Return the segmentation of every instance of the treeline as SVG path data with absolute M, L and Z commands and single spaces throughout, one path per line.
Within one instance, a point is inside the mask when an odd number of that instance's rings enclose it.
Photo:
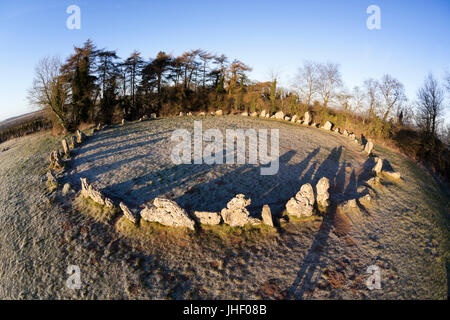
M 0 128 L 0 143 L 10 139 L 20 137 L 26 135 L 43 130 L 50 129 L 53 125 L 52 121 L 48 119 L 42 115 L 31 119 L 27 119 L 11 125 L 4 128 Z
M 247 75 L 252 69 L 241 61 L 199 49 L 187 51 L 176 57 L 161 51 L 154 58 L 146 59 L 137 51 L 122 60 L 116 52 L 97 48 L 90 39 L 80 47 L 74 47 L 74 52 L 64 61 L 54 58 L 44 58 L 36 66 L 36 75 L 28 95 L 31 102 L 48 111 L 54 124 L 64 131 L 73 131 L 84 123 L 117 123 L 124 119 L 131 121 L 155 112 L 159 116 L 176 115 L 180 112 L 210 111 L 221 109 L 226 113 L 246 111 L 251 112 L 266 110 L 272 113 L 281 110 L 290 115 L 302 115 L 308 110 L 312 112 L 315 122 L 331 121 L 337 125 L 376 139 L 395 142 L 400 149 L 449 180 L 450 167 L 448 158 L 449 126 L 445 127 L 442 122 L 445 92 L 449 92 L 450 76 L 443 85 L 431 75 L 427 76 L 414 101 L 408 101 L 402 83 L 387 73 L 379 79 L 368 78 L 364 83 L 349 90 L 344 85 L 338 64 L 307 61 L 299 68 L 290 88 L 279 87 L 276 73 L 268 82 L 251 81 Z

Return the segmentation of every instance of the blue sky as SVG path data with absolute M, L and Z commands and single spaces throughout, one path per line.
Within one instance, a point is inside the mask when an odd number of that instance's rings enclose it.
M 441 79 L 445 69 L 450 69 L 450 1 L 401 1 L 397 0 L 385 1 L 374 0 L 368 1 L 299 1 L 180 1 L 162 0 L 140 1 L 71 1 L 57 0 L 47 1 L 1 0 L 0 5 L 0 120 L 27 112 L 32 111 L 26 100 L 26 90 L 30 87 L 36 63 L 44 56 L 58 55 L 64 58 L 71 53 L 74 45 L 80 45 L 90 37 L 98 47 L 116 50 L 121 58 L 127 57 L 135 48 L 147 58 L 152 57 L 161 50 L 177 55 L 188 49 L 200 48 L 216 53 L 223 53 L 232 58 L 238 58 L 252 67 L 251 78 L 257 80 L 269 80 L 271 70 L 277 71 L 281 77 L 281 84 L 288 85 L 295 71 L 306 60 L 339 62 L 345 84 L 350 88 L 361 83 L 368 77 L 380 78 L 384 73 L 390 73 L 404 84 L 408 97 L 413 99 L 426 74 L 432 72 Z M 366 26 L 367 7 L 374 4 L 381 8 L 381 30 L 368 30 Z M 81 30 L 66 29 L 67 7 L 74 4 L 81 8 Z

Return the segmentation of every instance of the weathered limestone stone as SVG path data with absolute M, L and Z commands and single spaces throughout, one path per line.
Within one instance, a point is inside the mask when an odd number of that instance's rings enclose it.
M 262 110 L 261 115 L 260 113 L 260 117 L 264 118 L 265 116 L 266 118 L 267 111 L 266 110 Z
M 136 214 L 131 210 L 122 202 L 120 202 L 119 206 L 121 209 L 125 217 L 133 223 L 135 224 L 138 222 L 138 218 Z
M 312 118 L 310 112 L 306 111 L 308 112 L 305 112 L 304 117 L 304 122 L 302 122 L 306 125 L 310 125 L 310 124 L 312 120 Z
M 252 117 L 257 117 L 258 115 L 259 114 L 255 111 L 256 112 L 253 112 L 249 115 Z
M 146 114 L 144 115 L 143 115 L 141 119 L 144 120 L 142 121 L 148 120 L 148 116 Z
M 271 211 L 269 206 L 268 205 L 264 205 L 262 209 L 262 219 L 263 223 L 272 227 L 274 226 L 273 223 Z
M 315 123 L 314 123 L 310 126 L 313 127 L 318 128 L 319 124 Z
M 389 171 L 383 171 L 384 174 L 392 179 L 396 179 L 396 180 L 401 178 L 401 174 L 399 172 Z
M 151 113 L 150 117 L 152 118 L 150 119 L 156 119 L 157 117 L 156 113 Z
M 335 128 L 334 132 L 340 134 L 340 129 L 339 128 Z
M 107 208 L 112 209 L 113 209 L 114 205 L 114 204 L 110 198 L 105 197 L 104 199 L 105 205 Z
M 180 112 L 179 115 L 180 117 L 185 116 L 185 113 L 184 112 Z
M 291 122 L 295 123 L 298 119 L 298 117 L 295 113 L 295 115 L 293 115 L 292 119 L 291 117 Z
M 377 158 L 376 161 L 376 163 L 373 169 L 377 174 L 381 173 L 383 165 L 383 159 L 379 158 Z
M 365 195 L 359 198 L 359 202 L 365 204 L 366 204 L 370 203 L 372 199 L 370 195 L 368 194 Z
M 284 119 L 286 121 L 290 121 L 291 118 L 289 116 L 285 116 Z
M 329 198 L 330 196 L 328 190 L 330 186 L 329 178 L 323 177 L 318 182 L 316 186 L 317 194 L 317 201 L 320 206 L 325 208 L 329 206 Z
M 69 185 L 69 183 L 65 183 L 62 189 L 62 193 L 65 197 L 66 196 L 73 191 L 72 190 L 70 183 Z
M 124 119 L 122 119 L 121 124 L 124 125 L 126 124 L 126 120 Z
M 222 219 L 223 217 L 224 222 L 232 227 L 237 227 L 237 226 L 241 227 L 248 223 L 252 222 L 249 216 L 249 213 L 245 207 L 251 203 L 251 199 L 245 199 L 245 196 L 242 194 L 238 194 L 231 200 L 227 204 L 227 208 L 222 209 L 221 213 Z
M 267 113 L 265 116 L 265 118 L 269 118 L 271 116 Z
M 248 116 L 248 112 L 244 111 L 246 112 L 242 112 L 241 115 L 242 116 Z
M 79 130 L 77 130 L 76 133 L 76 139 L 77 143 L 83 143 L 86 139 L 86 137 L 84 133 Z
M 71 136 L 70 139 L 70 144 L 71 148 L 75 148 L 77 145 L 76 138 L 75 136 Z
M 302 121 L 300 120 L 296 120 L 296 123 L 301 124 L 302 124 Z
M 163 198 L 156 198 L 146 206 L 141 212 L 141 218 L 147 221 L 152 222 L 157 222 L 163 225 L 177 227 L 186 227 L 192 230 L 194 230 L 195 223 L 188 215 L 177 203 L 171 200 Z
M 275 113 L 274 118 L 277 119 L 283 120 L 285 116 L 285 114 L 281 111 L 279 111 Z
M 220 215 L 216 212 L 210 212 L 194 211 L 193 216 L 193 218 L 197 221 L 202 224 L 209 225 L 219 225 L 222 219 Z
M 349 134 L 347 130 L 345 129 L 344 128 L 343 135 L 346 137 L 348 137 Z
M 200 111 L 199 116 L 206 116 L 206 113 L 205 112 L 201 112 Z
M 375 187 L 381 184 L 380 179 L 379 177 L 373 177 L 371 178 L 367 181 L 367 184 L 372 187 Z
M 82 186 L 81 194 L 84 198 L 88 198 L 101 205 L 105 205 L 105 198 L 101 192 L 99 191 L 93 186 L 89 184 L 86 178 L 80 178 Z
M 287 214 L 298 217 L 310 217 L 313 213 L 313 207 L 315 202 L 314 198 L 314 194 L 312 186 L 308 183 L 303 185 L 298 193 L 292 198 L 287 202 L 286 206 Z
M 53 174 L 51 170 L 50 169 L 47 173 L 47 185 L 51 190 L 51 191 L 57 188 L 58 186 L 57 180 L 55 176 Z
M 61 158 L 59 150 L 54 150 L 50 155 L 50 166 L 54 168 L 62 168 L 63 166 L 63 162 Z
M 351 133 L 347 136 L 352 140 L 356 140 L 356 137 L 354 133 Z
M 322 129 L 330 131 L 332 130 L 333 124 L 329 121 L 327 121 L 322 128 Z
M 368 141 L 365 146 L 364 151 L 365 152 L 369 155 L 371 154 L 374 146 L 372 141 Z
M 64 139 L 60 142 L 62 143 L 63 151 L 66 156 L 69 156 L 70 155 L 70 151 L 69 146 L 66 139 Z
M 346 200 L 345 207 L 352 208 L 356 208 L 357 206 L 357 204 L 356 199 L 351 199 L 347 201 Z
M 223 115 L 223 111 L 220 109 L 221 110 L 218 110 L 214 113 L 218 116 L 222 116 Z

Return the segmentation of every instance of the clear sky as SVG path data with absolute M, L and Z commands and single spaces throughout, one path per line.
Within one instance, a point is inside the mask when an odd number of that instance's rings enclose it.
M 166 0 L 130 1 L 20 0 L 0 0 L 0 120 L 27 112 L 32 111 L 26 100 L 26 91 L 30 87 L 36 63 L 43 57 L 49 55 L 58 55 L 64 58 L 71 53 L 74 45 L 80 45 L 90 37 L 99 48 L 117 50 L 119 56 L 125 58 L 136 48 L 147 58 L 153 57 L 161 50 L 177 55 L 188 49 L 200 48 L 216 53 L 223 53 L 232 58 L 238 58 L 252 67 L 251 78 L 255 80 L 269 80 L 271 70 L 278 72 L 284 85 L 288 85 L 294 73 L 304 60 L 332 61 L 340 64 L 344 81 L 349 89 L 360 84 L 368 77 L 380 78 L 384 73 L 390 73 L 404 84 L 408 97 L 413 99 L 426 74 L 432 72 L 441 79 L 445 69 L 450 69 L 450 1 L 378 0 L 291 1 L 275 0 L 184 1 Z M 81 30 L 69 30 L 66 26 L 67 15 L 66 10 L 69 5 L 78 5 L 81 10 Z M 381 30 L 367 30 L 367 7 L 373 4 L 381 8 Z

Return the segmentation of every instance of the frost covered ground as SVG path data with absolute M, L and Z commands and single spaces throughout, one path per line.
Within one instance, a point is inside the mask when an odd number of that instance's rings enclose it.
M 387 159 L 393 168 L 402 173 L 403 182 L 384 181 L 383 186 L 371 191 L 376 196 L 370 206 L 348 211 L 335 210 L 327 216 L 281 224 L 278 228 L 260 231 L 207 228 L 195 232 L 150 226 L 144 232 L 136 230 L 121 218 L 108 224 L 97 222 L 74 207 L 75 194 L 64 198 L 60 191 L 50 193 L 46 191 L 44 178 L 49 152 L 60 145 L 60 141 L 47 134 L 37 134 L 3 143 L 0 159 L 0 298 L 52 298 L 207 299 L 240 298 L 301 299 L 446 299 L 448 291 L 447 277 L 449 246 L 448 219 L 449 195 L 424 170 L 395 152 L 375 144 L 375 153 Z M 96 133 L 75 151 L 63 181 L 70 181 L 79 191 L 79 177 L 86 177 L 114 200 L 124 200 L 134 209 L 158 195 L 166 195 L 188 210 L 220 210 L 238 192 L 252 198 L 250 212 L 257 217 L 263 204 L 269 204 L 274 214 L 280 214 L 287 200 L 295 194 L 303 183 L 310 182 L 314 185 L 324 175 L 332 181 L 332 199 L 338 203 L 355 196 L 366 179 L 364 168 L 371 166 L 370 159 L 360 153 L 360 147 L 341 136 L 320 130 L 277 121 L 228 116 L 204 118 L 203 128 L 259 128 L 280 130 L 280 170 L 276 176 L 261 176 L 257 165 L 173 165 L 169 157 L 173 144 L 170 140 L 171 132 L 179 128 L 193 129 L 193 119 L 186 117 L 140 122 L 110 128 Z M 371 264 L 381 267 L 382 289 L 371 291 L 365 286 L 366 270 Z M 80 265 L 82 289 L 74 291 L 65 287 L 67 265 Z

